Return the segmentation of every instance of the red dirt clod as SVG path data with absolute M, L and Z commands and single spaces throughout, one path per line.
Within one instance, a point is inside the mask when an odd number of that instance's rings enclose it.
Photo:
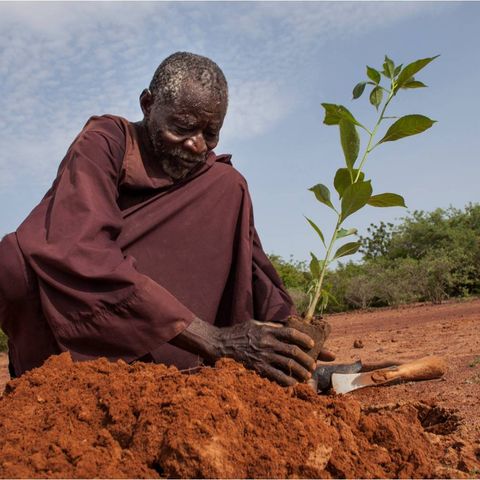
M 360 339 L 355 339 L 353 343 L 353 348 L 357 349 L 361 349 L 364 348 L 364 345 L 362 340 Z

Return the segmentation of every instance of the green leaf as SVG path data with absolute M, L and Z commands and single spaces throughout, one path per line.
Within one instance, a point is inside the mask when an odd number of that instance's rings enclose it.
M 362 126 L 354 117 L 348 109 L 341 105 L 321 103 L 325 110 L 325 117 L 323 123 L 330 125 L 338 125 L 341 119 L 347 120 L 357 125 Z
M 340 137 L 341 143 L 345 158 L 346 163 L 348 168 L 352 169 L 356 160 L 358 156 L 360 145 L 360 140 L 354 124 L 349 121 L 342 119 L 339 123 L 340 133 Z
M 422 69 L 432 61 L 440 55 L 435 55 L 437 56 L 417 60 L 411 63 L 404 68 L 400 73 L 398 77 L 396 82 L 396 86 L 393 93 L 395 93 L 409 80 L 419 71 Z
M 321 299 L 320 310 L 321 312 L 325 310 L 328 305 L 330 300 L 333 300 L 338 306 L 338 302 L 336 299 L 328 290 L 322 288 L 321 293 Z
M 305 217 L 306 219 L 312 227 L 316 232 L 320 238 L 324 246 L 326 247 L 324 238 L 323 234 L 320 229 L 312 220 L 307 217 Z
M 358 99 L 362 94 L 365 88 L 366 84 L 366 82 L 359 82 L 354 88 L 352 93 L 353 97 L 353 99 Z
M 336 259 L 344 256 L 351 255 L 357 252 L 361 246 L 361 242 L 350 242 L 340 247 L 336 252 L 334 256 L 334 259 Z
M 392 207 L 397 206 L 406 207 L 404 199 L 401 195 L 396 194 L 392 193 L 384 193 L 382 194 L 374 195 L 370 197 L 369 201 L 367 203 L 372 206 L 377 207 Z
M 339 303 L 336 297 L 326 289 L 322 289 L 322 297 L 326 298 L 328 302 L 328 300 L 333 300 L 338 306 L 339 304 Z
M 370 95 L 370 103 L 375 106 L 377 110 L 382 101 L 383 97 L 383 91 L 382 87 L 378 86 L 372 90 L 372 91 Z
M 385 54 L 385 61 L 383 65 L 383 72 L 382 72 L 387 78 L 391 78 L 394 76 L 395 68 L 394 62 L 387 56 Z
M 370 181 L 355 182 L 349 186 L 344 190 L 341 203 L 341 221 L 344 221 L 346 218 L 366 205 L 372 194 L 372 187 Z
M 336 240 L 337 238 L 337 240 L 345 237 L 348 236 L 356 234 L 358 230 L 355 228 L 345 229 L 341 228 L 337 233 Z
M 341 198 L 346 188 L 353 183 L 352 176 L 354 181 L 358 172 L 358 169 L 352 169 L 351 172 L 346 168 L 341 168 L 337 170 L 334 179 L 334 186 L 339 195 L 339 198 Z M 364 180 L 364 173 L 360 171 L 359 182 L 361 182 Z
M 382 139 L 378 143 L 378 144 L 389 141 L 394 141 L 409 136 L 421 133 L 431 127 L 436 121 L 422 115 L 415 114 L 413 115 L 407 115 L 402 117 L 392 124 Z
M 412 80 L 407 81 L 401 88 L 403 89 L 416 88 L 420 88 L 427 87 L 427 85 L 426 85 L 422 82 L 414 80 L 412 76 Z
M 330 193 L 329 188 L 322 184 L 318 184 L 308 189 L 314 193 L 317 200 L 333 209 L 334 209 L 334 207 L 330 199 Z
M 400 72 L 402 68 L 402 65 L 400 65 L 396 67 L 394 71 L 394 76 L 396 77 Z
M 381 78 L 381 74 L 375 69 L 371 67 L 367 66 L 367 75 L 374 83 L 378 85 L 380 82 Z
M 319 278 L 320 274 L 320 271 L 319 262 L 316 256 L 311 252 L 310 251 L 311 259 L 309 266 L 310 270 L 313 278 Z

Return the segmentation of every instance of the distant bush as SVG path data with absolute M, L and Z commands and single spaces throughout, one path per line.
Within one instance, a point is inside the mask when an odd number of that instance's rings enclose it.
M 294 260 L 291 255 L 289 260 L 287 260 L 278 255 L 272 254 L 268 256 L 277 271 L 287 289 L 296 289 L 304 291 L 308 290 L 308 285 L 311 280 L 311 276 L 306 262 L 298 261 Z
M 309 294 L 305 290 L 297 288 L 288 288 L 288 292 L 294 303 L 296 309 L 299 315 L 303 315 L 306 311 L 308 307 L 309 303 Z
M 331 311 L 340 311 L 352 309 L 385 306 L 395 306 L 401 304 L 414 302 L 420 300 L 425 289 L 426 280 L 423 270 L 419 268 L 418 261 L 410 259 L 402 259 L 391 263 L 385 262 L 382 258 L 358 264 L 341 265 L 329 277 L 333 284 L 332 294 L 337 298 L 337 306 L 331 306 Z
M 325 285 L 332 297 L 327 306 L 326 312 L 337 312 L 360 308 L 397 305 L 419 301 L 438 303 L 450 297 L 461 297 L 480 294 L 480 205 L 469 204 L 462 210 L 451 208 L 445 210 L 439 209 L 429 213 L 415 211 L 396 226 L 391 223 L 372 224 L 368 230 L 368 236 L 361 237 L 363 260 L 358 263 L 339 263 L 336 269 L 326 274 Z M 299 312 L 303 312 L 308 301 L 308 290 L 311 280 L 305 262 L 287 261 L 278 256 L 270 256 L 272 261 L 290 292 Z
M 365 309 L 371 306 L 376 297 L 376 292 L 374 283 L 371 277 L 365 273 L 363 273 L 350 279 L 346 287 L 344 299 L 348 306 Z
M 419 265 L 428 272 L 430 288 L 425 291 L 425 295 L 437 301 L 440 297 L 461 296 L 480 293 L 480 204 L 468 204 L 464 211 L 453 208 L 436 210 L 432 212 L 415 211 L 399 225 L 381 223 L 377 226 L 371 224 L 368 237 L 361 238 L 363 246 L 361 250 L 365 261 L 381 258 L 393 265 L 396 260 L 409 258 L 420 261 Z
M 345 264 L 340 263 L 335 270 L 327 273 L 326 283 L 330 289 L 331 294 L 335 300 L 329 302 L 326 312 L 339 312 L 349 310 L 355 308 L 364 308 L 360 305 L 366 304 L 368 306 L 370 300 L 368 294 L 366 299 L 364 297 L 368 288 L 368 278 L 365 278 L 365 270 L 363 265 L 354 263 L 351 261 Z
M 267 255 L 281 278 L 295 305 L 296 309 L 299 314 L 303 314 L 308 306 L 309 298 L 307 291 L 311 280 L 311 276 L 307 266 L 306 262 L 298 261 L 294 260 L 292 256 L 287 260 L 276 254 Z

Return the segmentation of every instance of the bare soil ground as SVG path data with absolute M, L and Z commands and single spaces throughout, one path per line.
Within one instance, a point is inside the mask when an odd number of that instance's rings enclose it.
M 475 476 L 480 475 L 480 299 L 474 299 L 469 301 L 451 302 L 439 305 L 419 304 L 393 309 L 384 309 L 329 316 L 328 320 L 332 326 L 332 333 L 327 346 L 337 353 L 337 360 L 348 362 L 360 358 L 366 361 L 394 359 L 408 361 L 435 354 L 447 359 L 448 371 L 442 379 L 394 385 L 386 387 L 370 387 L 347 394 L 359 401 L 365 406 L 417 401 L 430 402 L 438 407 L 437 414 L 451 417 L 444 422 L 446 433 L 451 435 L 453 448 L 461 448 L 461 443 L 465 441 L 474 445 L 474 454 L 478 460 L 478 469 L 471 472 Z M 360 349 L 353 347 L 355 340 L 361 340 L 364 346 Z M 447 413 L 440 412 L 443 407 Z
M 394 360 L 407 361 L 434 354 L 446 359 L 449 369 L 444 379 L 367 388 L 339 397 L 309 397 L 307 390 L 289 392 L 229 363 L 216 371 L 209 369 L 189 379 L 177 373 L 162 372 L 164 367 L 115 365 L 101 362 L 75 366 L 65 357 L 53 358 L 47 366 L 12 383 L 3 402 L 4 410 L 3 438 L 5 450 L 0 464 L 4 477 L 107 477 L 142 476 L 299 477 L 443 477 L 480 478 L 480 299 L 436 305 L 421 305 L 329 316 L 333 332 L 326 345 L 337 353 L 337 362 Z M 292 447 L 297 453 L 290 452 L 284 466 L 278 459 L 262 466 L 268 469 L 260 471 L 252 453 L 243 458 L 252 441 L 246 425 L 257 433 L 252 438 L 267 440 L 264 459 Z M 148 446 L 141 432 L 152 442 L 151 425 L 163 425 L 157 415 L 165 415 L 165 432 L 172 431 L 172 442 L 165 451 L 165 460 L 157 459 L 158 444 Z M 335 446 L 312 463 L 297 456 L 311 447 L 302 444 L 308 425 L 313 436 L 324 435 L 316 444 Z M 280 406 L 297 402 L 296 397 L 310 404 L 321 418 L 305 418 L 299 403 L 299 417 L 289 417 L 291 406 L 284 413 Z M 195 456 L 192 449 L 212 436 L 229 452 L 206 457 L 203 446 Z M 278 427 L 299 433 L 294 442 L 279 445 Z M 7 355 L 0 354 L 0 392 L 8 379 Z M 44 444 L 31 440 L 23 444 L 20 437 L 33 439 L 35 435 L 50 439 Z M 230 445 L 227 441 L 237 426 L 239 437 Z M 153 394 L 135 393 L 140 384 Z M 264 429 L 276 418 L 271 435 Z M 225 417 L 225 406 L 238 405 Z M 70 425 L 70 436 L 64 438 L 65 425 Z M 132 452 L 135 465 L 125 464 Z M 162 446 L 166 435 L 162 432 L 157 443 Z M 362 348 L 353 348 L 355 340 L 361 340 Z M 118 465 L 110 460 L 114 452 Z M 161 373 L 162 383 L 154 380 Z M 169 466 L 172 457 L 179 461 Z M 259 419 L 268 414 L 270 421 Z M 186 422 L 179 429 L 180 418 Z M 156 454 L 148 457 L 149 448 Z M 242 439 L 247 443 L 238 449 Z M 139 417 L 131 418 L 133 410 Z M 141 454 L 147 455 L 139 464 Z

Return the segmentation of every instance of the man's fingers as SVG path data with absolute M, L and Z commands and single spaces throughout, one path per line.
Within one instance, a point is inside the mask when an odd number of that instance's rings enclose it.
M 276 328 L 271 330 L 271 333 L 278 339 L 285 341 L 286 343 L 295 344 L 299 346 L 304 349 L 308 350 L 314 347 L 314 341 L 310 336 L 291 327 L 285 327 L 283 328 Z
M 318 360 L 329 362 L 335 360 L 336 357 L 334 353 L 330 351 L 325 349 L 321 349 L 318 356 Z
M 277 369 L 270 365 L 264 365 L 262 369 L 262 374 L 271 380 L 272 380 L 285 387 L 292 386 L 298 383 L 295 379 L 287 375 L 282 371 Z
M 284 356 L 289 357 L 299 363 L 309 371 L 313 371 L 315 367 L 315 362 L 309 355 L 296 345 L 290 344 L 285 343 L 281 341 L 276 341 L 272 346 L 275 352 L 283 355 Z
M 260 321 L 252 319 L 252 322 L 260 326 L 270 326 L 276 328 L 280 328 L 284 326 L 288 319 L 271 322 Z
M 290 377 L 294 377 L 302 381 L 310 380 L 311 376 L 311 372 L 302 366 L 293 359 L 282 355 L 274 354 L 269 354 L 269 360 L 270 364 L 279 368 Z

